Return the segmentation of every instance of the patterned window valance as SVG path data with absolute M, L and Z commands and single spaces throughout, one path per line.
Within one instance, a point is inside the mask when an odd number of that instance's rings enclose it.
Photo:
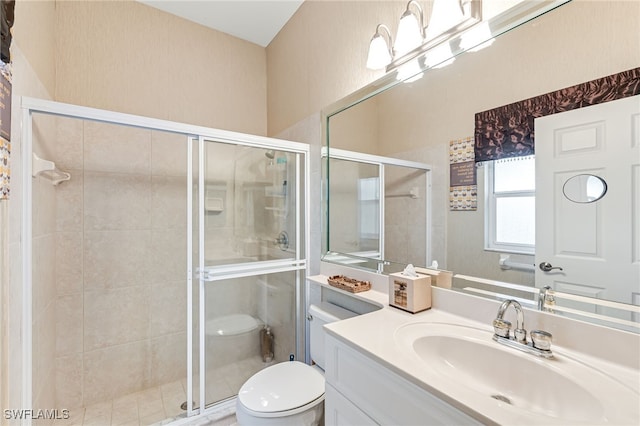
M 634 69 L 573 86 L 475 114 L 475 161 L 480 162 L 505 158 L 531 155 L 535 153 L 534 142 L 534 122 L 535 118 L 615 100 L 640 94 L 640 67 Z

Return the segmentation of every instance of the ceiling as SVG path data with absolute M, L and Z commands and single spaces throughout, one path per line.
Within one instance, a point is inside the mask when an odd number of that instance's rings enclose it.
M 208 27 L 265 47 L 269 44 L 300 6 L 304 0 L 136 0 L 142 3 Z

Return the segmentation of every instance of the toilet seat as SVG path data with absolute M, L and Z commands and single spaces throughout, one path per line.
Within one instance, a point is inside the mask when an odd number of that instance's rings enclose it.
M 262 325 L 261 321 L 249 315 L 243 314 L 232 314 L 226 316 L 218 317 L 207 320 L 205 326 L 205 333 L 209 336 L 234 336 L 250 332 L 258 328 Z
M 324 377 L 314 368 L 298 361 L 280 363 L 260 371 L 250 378 L 241 388 L 238 395 L 238 400 L 249 413 L 256 417 L 280 417 L 284 414 L 291 415 L 304 411 L 324 401 L 325 385 Z

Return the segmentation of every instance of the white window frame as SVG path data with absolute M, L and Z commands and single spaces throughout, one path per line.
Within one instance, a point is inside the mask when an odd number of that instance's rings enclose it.
M 524 197 L 535 197 L 535 190 L 507 191 L 496 194 L 494 182 L 495 176 L 495 168 L 494 161 L 485 163 L 485 225 L 485 250 L 507 253 L 533 255 L 535 254 L 535 244 L 522 244 L 498 242 L 496 238 L 497 234 L 497 218 L 496 213 L 497 207 L 497 200 L 501 198 Z

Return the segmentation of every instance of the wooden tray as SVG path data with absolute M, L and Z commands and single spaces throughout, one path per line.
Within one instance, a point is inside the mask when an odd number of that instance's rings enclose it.
M 336 275 L 328 278 L 328 282 L 331 286 L 353 293 L 357 293 L 369 290 L 371 289 L 371 283 L 367 281 L 362 281 L 347 277 L 343 275 Z

